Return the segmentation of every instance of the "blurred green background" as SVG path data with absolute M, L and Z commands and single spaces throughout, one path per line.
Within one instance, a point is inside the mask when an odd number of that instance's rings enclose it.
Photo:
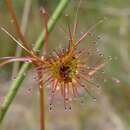
M 84 102 L 82 105 L 80 102 L 80 98 L 72 103 L 72 110 L 69 112 L 65 112 L 62 101 L 56 101 L 55 109 L 51 112 L 49 112 L 48 107 L 48 96 L 46 96 L 46 129 L 51 130 L 119 130 L 130 130 L 130 50 L 130 39 L 129 35 L 130 31 L 130 10 L 129 8 L 130 4 L 129 0 L 120 1 L 122 0 L 115 0 L 111 1 L 107 0 L 83 0 L 79 9 L 78 20 L 79 21 L 78 30 L 79 35 L 100 20 L 105 18 L 104 22 L 98 26 L 94 30 L 94 35 L 101 35 L 101 38 L 98 42 L 97 47 L 104 53 L 105 57 L 112 57 L 112 60 L 106 65 L 105 70 L 106 77 L 102 76 L 107 82 L 99 81 L 95 82 L 102 84 L 102 93 L 98 97 L 97 101 L 94 101 L 90 98 L 88 96 L 83 98 Z M 6 116 L 1 130 L 35 130 L 39 128 L 39 122 L 38 93 L 37 82 L 33 79 L 36 75 L 34 70 L 32 68 L 26 75 L 26 79 L 23 84 L 16 98 L 10 108 Z M 22 21 L 23 13 L 27 5 L 27 9 L 25 12 L 25 16 L 28 12 L 28 17 L 27 24 L 25 28 L 25 35 L 29 42 L 33 48 L 35 42 L 43 28 L 42 21 L 39 10 L 41 5 L 45 6 L 48 11 L 50 17 L 60 0 L 17 0 L 13 0 L 14 5 L 19 21 Z M 67 42 L 67 36 L 61 28 L 67 29 L 65 15 L 68 14 L 69 16 L 68 21 L 72 27 L 74 23 L 75 10 L 78 6 L 80 0 L 71 0 L 68 6 L 62 16 L 57 23 L 55 28 L 49 36 L 49 45 L 50 51 L 56 49 L 60 46 L 64 47 Z M 0 95 L 1 103 L 9 88 L 11 83 L 14 79 L 15 75 L 13 64 L 9 64 L 0 69 Z M 0 57 L 7 56 L 13 56 L 16 54 L 16 50 L 17 46 L 7 35 L 0 31 Z M 14 27 L 11 22 L 6 6 L 5 1 L 1 0 L 0 3 L 0 26 L 7 28 L 10 32 L 16 36 Z M 31 93 L 27 93 L 27 89 L 31 87 L 32 89 Z M 25 52 L 22 52 L 22 55 L 25 55 Z

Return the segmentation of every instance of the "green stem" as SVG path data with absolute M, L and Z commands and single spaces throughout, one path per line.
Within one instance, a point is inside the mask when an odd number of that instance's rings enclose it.
M 12 84 L 9 90 L 1 107 L 0 108 L 0 124 L 4 118 L 5 115 L 8 109 L 15 97 L 25 77 L 25 74 L 28 69 L 29 69 L 30 65 L 30 63 L 24 63 L 19 72 L 16 79 Z M 59 4 L 51 17 L 48 23 L 48 33 L 50 33 L 53 29 L 57 21 L 61 15 L 67 5 L 70 1 L 71 0 L 61 0 Z M 45 39 L 45 31 L 41 33 L 37 41 L 36 42 L 34 49 L 34 51 L 38 50 L 42 48 L 43 44 L 42 44 Z

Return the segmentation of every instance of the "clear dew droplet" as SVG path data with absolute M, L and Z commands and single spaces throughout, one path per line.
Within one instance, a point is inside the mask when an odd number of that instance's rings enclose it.
M 106 80 L 105 78 L 103 81 L 104 83 L 108 81 Z
M 96 52 L 100 52 L 100 51 L 97 47 Z
M 68 107 L 64 107 L 65 112 L 68 111 L 67 108 Z
M 109 55 L 108 58 L 111 62 L 112 58 L 111 55 L 110 57 Z
M 114 77 L 112 78 L 114 82 L 115 80 L 115 83 L 120 84 L 120 80 Z
M 37 80 L 37 76 L 33 76 L 33 80 Z
M 97 36 L 97 39 L 101 39 L 101 37 L 99 36 Z
M 53 111 L 53 106 L 51 102 L 49 105 L 49 111 Z
M 67 107 L 66 105 L 64 108 L 65 112 L 71 111 L 72 110 L 71 106 Z
M 100 72 L 104 74 L 106 72 L 103 70 Z
M 84 84 L 80 84 L 82 85 L 80 86 L 84 88 L 86 86 Z
M 93 101 L 96 102 L 98 100 L 94 97 L 93 96 Z
M 98 42 L 96 41 L 91 42 L 94 44 L 95 44 Z
M 82 104 L 84 104 L 84 101 L 82 100 L 79 102 Z
M 72 109 L 70 105 L 69 110 L 70 112 Z
M 100 85 L 96 85 L 96 87 L 100 89 L 102 87 Z
M 31 94 L 32 92 L 32 88 L 28 88 L 27 90 L 27 94 Z
M 101 57 L 105 56 L 101 53 L 98 55 Z
M 53 111 L 52 107 L 49 107 L 49 111 Z

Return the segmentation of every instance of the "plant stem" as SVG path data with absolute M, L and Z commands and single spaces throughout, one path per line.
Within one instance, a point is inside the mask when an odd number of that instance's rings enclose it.
M 40 130 L 45 130 L 45 110 L 43 109 L 45 109 L 44 105 L 45 105 L 44 101 L 45 103 L 44 98 L 44 88 L 43 79 L 42 81 L 43 76 L 42 72 L 37 72 L 39 81 L 39 89 L 40 99 L 39 97 L 40 103 Z
M 4 118 L 5 115 L 8 109 L 15 97 L 21 85 L 21 84 L 23 81 L 24 80 L 26 71 L 29 69 L 30 65 L 30 63 L 24 63 L 19 72 L 16 79 L 12 84 L 6 96 L 4 101 L 3 102 L 2 106 L 0 108 L 0 124 Z M 48 33 L 50 33 L 53 29 L 57 21 L 60 17 L 65 8 L 70 1 L 71 0 L 61 0 L 53 14 L 50 19 L 48 23 Z M 36 42 L 34 49 L 34 51 L 38 50 L 42 48 L 43 44 L 42 44 L 45 38 L 45 31 L 43 31 L 40 35 L 37 41 Z

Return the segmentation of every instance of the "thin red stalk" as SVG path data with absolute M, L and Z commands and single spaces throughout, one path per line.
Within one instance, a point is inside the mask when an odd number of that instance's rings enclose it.
M 65 83 L 64 86 L 65 95 L 64 100 L 64 104 L 66 111 L 67 109 L 71 110 L 71 107 L 69 103 L 69 87 L 70 87 L 68 83 Z
M 31 62 L 35 60 L 35 59 L 23 57 L 17 58 L 18 57 L 13 57 L 11 58 L 5 57 L 5 61 L 3 57 L 3 60 L 1 63 L 0 61 L 0 67 L 1 67 L 11 62 L 18 61 L 20 61 L 23 62 L 21 61 L 26 62 Z
M 27 28 L 29 20 L 29 16 L 31 8 L 32 0 L 28 0 L 24 2 L 24 7 L 22 15 L 21 23 L 20 27 L 21 25 L 20 29 L 21 27 L 21 32 L 23 33 L 24 37 L 26 33 L 25 33 L 27 30 Z M 18 71 L 20 67 L 20 63 L 19 62 L 15 62 L 13 65 L 12 73 L 12 77 L 15 77 L 18 72 Z M 21 47 L 17 46 L 15 50 L 16 52 L 15 51 L 15 56 L 20 57 L 22 55 L 22 51 L 23 51 Z
M 91 93 L 88 88 L 88 87 L 83 84 L 82 85 L 78 79 L 76 81 L 79 85 L 80 87 L 84 88 L 85 92 L 86 91 L 94 100 L 95 98 Z M 90 84 L 95 85 L 93 83 L 89 82 Z M 87 79 L 86 81 L 88 81 Z
M 53 85 L 52 87 L 52 91 L 54 94 L 58 86 L 58 82 L 59 81 L 55 80 Z
M 30 51 L 31 50 L 29 50 L 20 42 L 10 33 L 5 29 L 6 28 L 1 27 L 1 30 L 4 32 L 15 42 L 22 48 L 27 52 L 30 54 L 31 54 Z
M 49 53 L 48 52 L 48 24 L 47 26 L 48 22 L 48 16 L 46 10 L 43 8 L 41 8 L 41 12 L 42 14 L 45 27 L 45 44 L 44 42 L 45 46 L 44 44 L 45 48 L 45 54 Z
M 28 50 L 28 48 L 27 48 L 21 43 L 17 40 L 16 39 L 13 35 L 8 32 L 5 28 L 1 27 L 0 29 L 4 32 L 15 42 L 22 48 L 27 52 L 28 52 L 29 56 L 33 57 L 31 58 L 35 58 L 40 61 L 42 60 L 31 52 L 33 51 Z M 44 62 L 46 61 L 41 61 Z
M 63 83 L 61 83 L 61 90 L 60 88 L 61 92 L 61 95 L 64 96 L 63 87 Z
M 9 36 L 18 44 L 23 48 L 27 51 L 25 52 L 28 52 L 30 56 L 34 57 L 38 59 L 39 59 L 34 53 L 34 51 L 27 45 L 29 45 L 27 41 L 23 35 L 21 31 L 20 26 L 17 19 L 16 14 L 14 10 L 14 8 L 12 4 L 12 0 L 6 0 L 7 6 L 11 17 L 13 21 L 13 23 L 16 29 L 16 31 L 18 35 L 18 36 L 22 43 L 21 43 L 14 38 L 10 33 L 3 28 L 1 28 L 7 35 L 8 33 L 8 37 Z
M 58 81 L 56 80 L 55 79 L 52 83 L 51 90 L 51 94 L 50 105 L 54 104 L 53 103 L 53 101 L 57 87 L 58 87 Z
M 91 35 L 91 31 L 97 26 L 102 23 L 105 19 L 105 18 L 101 20 L 95 24 L 91 27 L 90 26 L 90 30 L 89 28 L 88 31 L 83 34 L 79 39 L 76 44 L 76 47 L 86 36 Z
M 63 81 L 63 87 L 62 85 L 63 91 L 63 96 L 65 100 L 65 83 Z
M 72 81 L 72 88 L 75 96 L 79 96 L 78 89 L 77 91 L 77 87 Z
M 76 10 L 75 20 L 74 20 L 73 33 L 73 37 L 77 36 L 76 35 L 76 32 L 78 24 L 78 12 L 81 4 L 81 0 L 80 0 L 78 4 L 78 6 Z
M 32 49 L 30 49 L 26 40 L 21 31 L 20 26 L 17 19 L 14 9 L 12 4 L 12 0 L 6 0 L 7 6 L 10 14 L 13 21 L 14 26 L 15 24 L 16 31 L 19 37 L 22 42 L 23 46 L 29 50 L 32 51 Z
M 71 46 L 75 45 L 74 44 L 74 40 L 71 32 L 70 26 L 68 20 L 68 15 L 66 15 L 66 19 L 68 30 L 69 41 L 68 50 L 70 50 Z
M 72 91 L 74 92 L 72 92 L 74 97 L 76 97 L 77 96 L 73 85 L 72 84 L 71 82 Z
M 82 79 L 88 83 L 98 88 L 99 86 L 98 85 L 94 83 L 89 80 L 90 77 L 87 78 L 89 79 L 86 78 L 84 74 L 81 74 L 79 75 L 81 78 Z
M 45 106 L 44 99 L 44 84 L 42 78 L 42 73 L 41 72 L 37 72 L 39 81 L 39 90 L 40 98 L 39 96 L 40 100 L 40 130 L 45 130 L 45 107 L 44 104 Z
M 69 40 L 69 47 L 72 45 L 74 45 L 74 41 L 72 35 L 69 23 L 67 24 L 68 26 L 69 38 L 70 42 Z
M 70 94 L 70 88 L 69 84 L 66 85 L 67 93 L 67 97 L 69 100 Z
M 101 64 L 92 69 L 88 74 L 89 76 L 93 76 L 98 70 L 102 69 L 105 65 L 104 63 L 102 64 Z

